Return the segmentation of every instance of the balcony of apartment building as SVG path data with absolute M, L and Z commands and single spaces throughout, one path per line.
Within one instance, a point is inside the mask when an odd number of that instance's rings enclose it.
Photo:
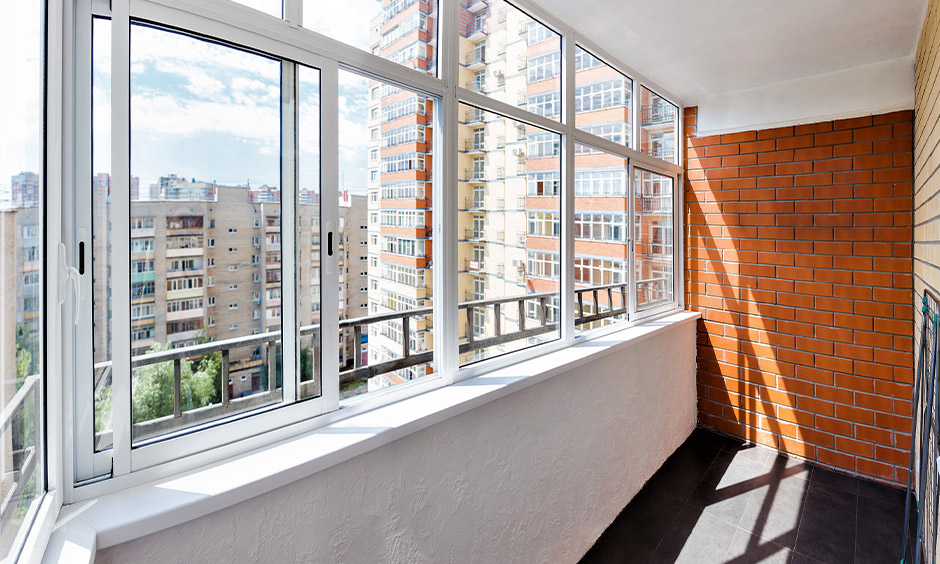
M 477 17 L 467 26 L 467 39 L 472 42 L 476 42 L 486 38 L 490 33 L 490 27 L 485 19 Z
M 32 208 L 8 204 L 0 177 L 0 207 L 5 215 L 43 211 L 47 229 L 18 231 L 11 216 L 0 227 L 0 560 L 29 562 L 795 563 L 934 562 L 940 521 L 940 0 L 761 1 L 745 9 L 705 1 L 387 0 L 377 13 L 323 11 L 312 16 L 300 0 L 285 0 L 282 7 L 232 0 L 23 1 L 48 28 L 38 28 L 35 45 L 50 47 L 22 58 L 48 80 L 22 114 L 33 121 L 44 181 Z M 236 245 L 233 229 L 206 233 L 200 216 L 159 215 L 168 201 L 144 200 L 159 221 L 133 218 L 128 229 L 92 230 L 93 225 L 128 225 L 128 177 L 147 184 L 178 158 L 181 175 L 215 189 L 214 176 L 238 179 L 220 189 L 250 203 L 246 179 L 319 193 L 318 212 L 298 213 L 296 202 L 255 204 L 278 215 L 260 217 Z M 383 80 L 426 95 L 437 139 L 408 164 L 368 158 L 382 134 Z M 499 93 L 500 77 L 489 69 L 535 70 L 535 56 L 558 53 L 558 89 L 539 80 L 538 93 Z M 400 37 L 434 38 L 427 70 L 358 44 L 398 46 Z M 590 91 L 572 67 L 578 48 L 597 53 L 592 77 L 624 76 L 623 89 Z M 115 177 L 88 190 L 89 162 L 108 163 Z M 501 40 L 485 56 L 460 38 Z M 90 120 L 90 95 L 110 120 Z M 115 74 L 106 105 L 101 99 L 103 78 Z M 0 19 L 0 37 L 20 32 Z M 484 73 L 466 83 L 461 66 Z M 231 118 L 205 128 L 206 114 Z M 226 163 L 223 171 L 203 170 L 204 163 Z M 201 87 L 217 93 L 209 109 Z
M 481 11 L 486 8 L 489 4 L 487 0 L 468 0 L 466 9 L 469 14 L 475 14 Z

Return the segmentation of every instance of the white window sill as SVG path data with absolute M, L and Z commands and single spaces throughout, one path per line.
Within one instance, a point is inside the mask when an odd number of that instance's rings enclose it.
M 123 543 L 206 515 L 284 486 L 415 432 L 593 361 L 669 329 L 698 319 L 699 313 L 682 311 L 609 334 L 533 359 L 478 376 L 327 425 L 311 432 L 195 470 L 64 507 L 60 514 L 42 562 L 93 562 L 97 550 Z

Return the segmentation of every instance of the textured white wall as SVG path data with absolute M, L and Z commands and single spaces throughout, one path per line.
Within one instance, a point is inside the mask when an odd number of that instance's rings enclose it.
M 694 428 L 696 398 L 694 364 L 695 323 L 688 321 L 597 360 L 577 371 L 560 375 L 408 436 L 282 488 L 193 521 L 97 553 L 96 563 L 240 563 L 244 562 L 447 563 L 576 563 L 649 477 Z

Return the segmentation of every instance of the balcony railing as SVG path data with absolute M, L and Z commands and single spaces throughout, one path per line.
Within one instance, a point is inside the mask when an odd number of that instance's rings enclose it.
M 475 50 L 467 53 L 465 59 L 465 64 L 468 66 L 475 66 L 485 64 L 485 53 Z
M 647 213 L 672 212 L 672 196 L 642 196 L 642 212 Z
M 484 110 L 471 109 L 466 111 L 466 122 L 470 123 L 481 122 L 484 120 Z
M 659 147 L 655 147 L 646 153 L 650 155 L 650 156 L 674 163 L 675 153 L 672 149 L 670 149 Z
M 465 168 L 465 178 L 468 180 L 483 180 L 485 175 L 483 169 L 477 169 Z
M 479 93 L 486 93 L 487 91 L 485 82 L 478 80 L 470 80 L 465 85 L 466 89 Z
M 133 424 L 135 441 L 283 401 L 283 391 L 278 385 L 276 359 L 281 342 L 281 331 L 274 331 L 256 335 L 240 337 L 136 356 L 131 359 L 131 370 L 164 363 L 173 363 L 173 414 Z M 466 340 L 458 345 L 461 354 L 547 333 L 558 329 L 558 323 L 549 319 L 549 301 L 560 297 L 559 292 L 532 293 L 502 298 L 469 300 L 473 295 L 467 292 L 468 301 L 458 304 L 458 311 L 464 313 L 468 328 L 472 328 L 474 311 L 482 308 L 495 310 L 495 335 L 483 338 L 468 331 Z M 411 343 L 413 327 L 412 320 L 419 321 L 433 314 L 432 306 L 400 312 L 392 312 L 339 321 L 339 331 L 353 331 L 354 366 L 339 373 L 340 386 L 363 381 L 376 376 L 431 362 L 434 351 L 413 351 L 404 344 L 399 358 L 365 366 L 362 361 L 362 336 L 371 324 L 393 322 L 401 325 L 402 343 Z M 183 410 L 182 385 L 182 363 L 216 353 L 221 355 L 221 402 L 187 410 Z M 579 306 L 575 324 L 582 325 L 626 313 L 627 283 L 575 289 L 575 300 Z M 230 360 L 233 351 L 250 347 L 262 348 L 263 353 L 249 357 L 252 362 L 264 361 L 266 388 L 244 397 L 230 397 L 228 382 L 231 372 L 242 370 Z M 38 380 L 36 376 L 28 379 L 0 415 L 0 421 L 5 429 Z M 95 364 L 95 394 L 111 383 L 113 363 L 107 361 Z M 645 299 L 666 288 L 667 278 L 638 281 L 638 291 Z M 314 358 L 319 358 L 320 328 L 320 324 L 300 327 L 300 338 L 311 338 Z M 584 315 L 585 293 L 590 293 L 594 303 L 603 295 L 612 307 L 606 311 Z M 299 383 L 299 398 L 319 394 L 321 382 L 318 377 Z M 514 307 L 518 310 L 518 329 L 504 331 L 502 313 Z M 111 445 L 111 431 L 96 432 L 96 447 L 101 448 Z M 534 326 L 528 326 L 526 307 L 528 302 L 537 302 L 537 318 Z M 615 295 L 620 297 L 620 308 L 613 309 Z
M 676 112 L 675 108 L 669 105 L 657 104 L 656 105 L 644 106 L 641 109 L 641 121 L 644 126 L 668 123 L 674 122 Z
M 465 151 L 470 152 L 481 152 L 485 151 L 485 146 L 483 140 L 467 139 L 465 142 Z
M 484 21 L 480 23 L 473 23 L 468 26 L 468 37 L 472 39 L 478 35 L 484 35 L 489 34 L 488 27 Z
M 39 391 L 41 384 L 39 375 L 32 375 L 25 378 L 17 391 L 0 412 L 0 436 L 2 434 L 4 458 L 4 488 L 2 500 L 0 500 L 0 527 L 4 530 L 15 530 L 11 521 L 17 515 L 18 504 L 30 486 L 38 462 L 38 454 L 35 444 L 36 437 L 26 438 L 25 431 L 29 422 L 24 419 L 41 413 Z M 38 433 L 39 429 L 34 423 L 33 434 Z M 31 402 L 32 410 L 25 409 Z
M 659 277 L 650 279 L 638 280 L 636 284 L 637 298 L 637 304 L 647 306 L 659 302 L 664 302 L 670 300 L 669 288 L 670 280 L 666 277 Z

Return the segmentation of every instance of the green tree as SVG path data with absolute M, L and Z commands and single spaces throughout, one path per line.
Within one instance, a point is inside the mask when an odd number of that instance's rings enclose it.
M 145 421 L 173 414 L 174 390 L 174 375 L 173 362 L 164 362 L 143 367 L 135 371 L 132 396 L 132 411 L 134 423 Z M 221 354 L 217 352 L 202 356 L 196 363 L 185 359 L 180 360 L 181 385 L 180 389 L 181 409 L 185 411 L 221 402 Z M 112 428 L 112 391 L 110 386 L 96 390 L 95 412 L 95 431 L 101 432 Z M 148 353 L 162 352 L 171 349 L 171 345 L 158 343 L 149 348 Z
M 140 368 L 135 376 L 132 403 L 133 422 L 137 423 L 173 414 L 174 392 L 174 374 L 173 361 L 150 365 Z M 221 360 L 216 361 L 211 355 L 207 355 L 198 362 L 194 372 L 193 363 L 185 359 L 180 361 L 181 367 L 180 401 L 182 410 L 186 411 L 209 405 L 217 401 L 219 394 L 216 385 L 220 376 Z M 173 348 L 169 344 L 155 343 L 148 352 L 162 352 Z

